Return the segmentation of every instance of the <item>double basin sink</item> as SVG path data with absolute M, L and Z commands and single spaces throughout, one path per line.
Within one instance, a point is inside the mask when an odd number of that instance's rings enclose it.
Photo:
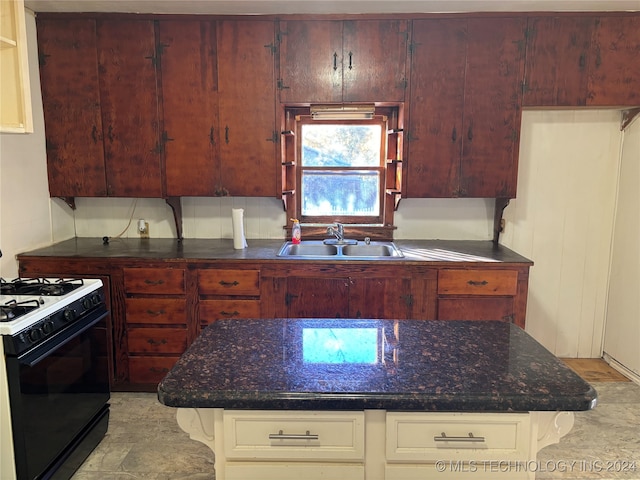
M 331 240 L 305 240 L 298 244 L 295 244 L 289 241 L 284 243 L 277 254 L 278 257 L 284 257 L 306 259 L 354 260 L 390 259 L 403 257 L 402 253 L 393 242 L 379 241 L 374 241 L 366 242 L 351 240 L 345 240 L 341 242 L 329 239 Z

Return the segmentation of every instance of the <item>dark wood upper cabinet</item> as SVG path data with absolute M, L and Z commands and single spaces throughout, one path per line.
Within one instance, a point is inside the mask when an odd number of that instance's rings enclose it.
M 234 196 L 276 196 L 277 186 L 277 169 L 280 137 L 276 124 L 275 56 L 275 22 L 268 20 L 226 20 L 218 22 L 217 30 L 219 109 L 220 134 L 219 149 L 221 161 L 221 184 L 226 194 Z
M 156 72 L 157 56 L 153 21 L 131 20 L 97 20 L 97 42 L 102 120 L 104 135 L 104 147 L 107 176 L 107 192 L 109 196 L 132 197 L 162 197 L 161 153 L 163 148 L 159 134 L 158 83 Z
M 591 39 L 596 19 L 590 16 L 580 17 L 567 16 L 555 17 L 529 17 L 527 31 L 527 45 L 525 75 L 523 90 L 523 106 L 585 106 L 587 101 L 588 69 L 590 61 Z
M 48 176 L 50 195 L 62 197 L 85 196 L 106 196 L 106 177 L 103 144 L 103 135 L 98 78 L 95 19 L 77 19 L 51 20 L 43 19 L 37 21 L 41 85 L 44 111 Z
M 521 118 L 522 82 L 524 68 L 526 20 L 522 17 L 506 18 L 468 19 L 468 39 L 464 102 L 463 147 L 461 163 L 460 196 L 491 198 L 495 197 L 512 198 L 516 197 L 518 153 Z
M 406 62 L 409 33 L 407 20 L 300 20 L 300 21 L 280 21 L 280 76 L 279 81 L 280 99 L 281 103 L 334 103 L 345 102 L 404 101 L 406 88 Z
M 219 142 L 220 126 L 218 119 L 218 106 L 216 48 L 216 24 L 212 21 L 161 20 L 158 27 L 160 44 L 162 51 L 161 61 L 165 148 L 166 194 L 170 196 L 215 196 L 220 186 L 220 164 L 216 146 Z
M 640 106 L 640 13 L 622 16 L 603 16 L 599 17 L 594 28 L 589 74 L 589 90 L 587 102 L 587 106 Z
M 407 197 L 451 197 L 458 191 L 462 148 L 462 127 L 464 104 L 464 88 L 467 39 L 467 20 L 448 19 L 442 20 L 414 20 L 412 36 L 410 109 L 408 145 Z
M 416 20 L 413 25 L 409 130 L 407 197 L 514 197 L 516 192 L 518 143 L 521 112 L 521 81 L 523 68 L 525 19 L 504 17 L 476 19 Z
M 575 106 L 614 107 L 640 105 L 640 14 L 625 14 L 624 16 L 616 15 L 559 16 L 555 17 L 543 16 L 530 18 L 528 27 L 526 63 L 523 105 L 528 106 Z

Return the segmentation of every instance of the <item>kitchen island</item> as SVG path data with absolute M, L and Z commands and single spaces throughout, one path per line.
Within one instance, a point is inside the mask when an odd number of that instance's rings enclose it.
M 593 409 L 597 398 L 595 390 L 515 324 L 490 321 L 449 321 L 318 319 L 217 320 L 203 331 L 158 386 L 159 402 L 178 409 L 178 424 L 194 438 L 215 451 L 217 479 L 292 478 L 396 479 L 453 478 L 462 471 L 471 478 L 534 478 L 536 452 L 566 434 L 573 425 L 573 411 Z

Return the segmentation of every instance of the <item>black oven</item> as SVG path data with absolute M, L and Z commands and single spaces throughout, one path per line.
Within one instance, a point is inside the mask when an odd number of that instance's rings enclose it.
M 99 302 L 77 318 L 63 318 L 74 316 L 77 309 L 66 309 L 60 320 L 65 326 L 54 332 L 47 331 L 55 322 L 53 316 L 27 334 L 29 338 L 43 336 L 34 346 L 24 351 L 18 351 L 15 347 L 18 336 L 5 336 L 5 358 L 16 471 L 17 479 L 68 479 L 105 435 L 108 424 L 110 395 L 107 352 L 107 337 L 106 320 L 108 313 L 104 302 Z M 91 298 L 100 298 L 95 293 Z

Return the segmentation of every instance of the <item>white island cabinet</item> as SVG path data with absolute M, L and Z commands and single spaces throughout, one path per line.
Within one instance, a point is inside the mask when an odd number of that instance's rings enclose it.
M 489 413 L 389 412 L 383 410 L 347 411 L 253 411 L 252 410 L 199 409 L 178 409 L 177 418 L 180 426 L 191 438 L 207 445 L 215 454 L 216 480 L 308 480 L 333 479 L 356 480 L 399 480 L 452 479 L 462 476 L 479 480 L 500 478 L 511 479 L 534 479 L 537 468 L 536 455 L 541 448 L 557 441 L 573 427 L 573 412 Z
M 215 321 L 203 331 L 158 386 L 158 399 L 165 405 L 176 407 L 178 424 L 191 438 L 207 445 L 215 455 L 216 480 L 425 480 L 429 479 L 534 480 L 538 450 L 565 436 L 573 426 L 574 412 L 594 408 L 598 396 L 594 389 L 518 326 L 500 321 L 443 321 L 339 319 L 244 319 Z

